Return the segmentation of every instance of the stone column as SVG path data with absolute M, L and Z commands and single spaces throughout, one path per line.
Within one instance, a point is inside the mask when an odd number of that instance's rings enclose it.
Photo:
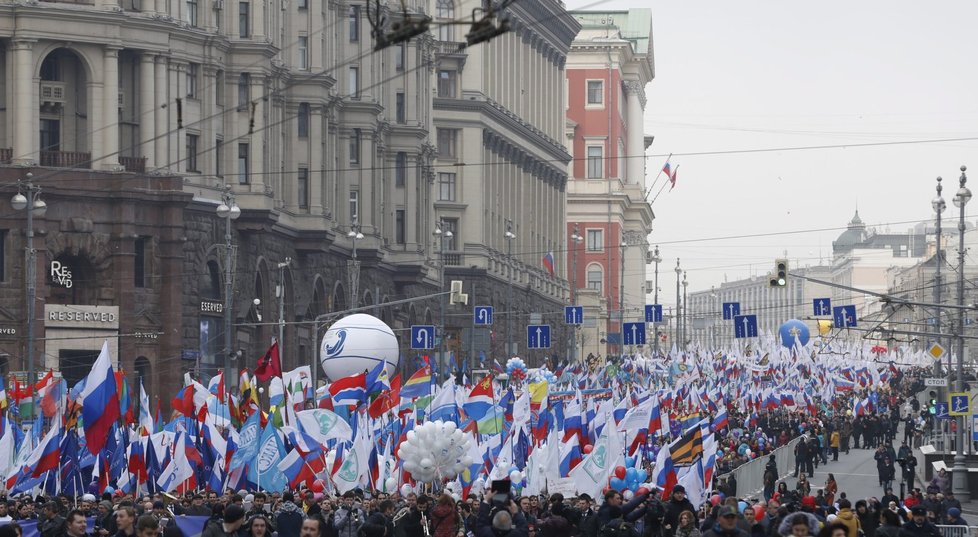
M 250 94 L 251 102 L 256 103 L 253 114 L 254 124 L 251 135 L 241 139 L 238 142 L 249 142 L 249 170 L 250 174 L 249 181 L 252 192 L 263 194 L 267 192 L 268 186 L 267 178 L 264 173 L 264 152 L 265 126 L 264 119 L 265 107 L 269 101 L 264 101 L 265 89 L 265 77 L 261 74 L 253 73 L 250 80 L 251 86 Z M 248 127 L 252 112 L 250 102 L 246 110 L 248 115 L 244 126 Z
M 310 111 L 309 126 L 310 130 L 308 143 L 313 147 L 310 152 L 308 185 L 309 205 L 309 212 L 313 215 L 323 214 L 323 202 L 324 198 L 323 187 L 323 181 L 325 165 L 321 150 L 323 137 L 324 116 L 325 112 L 323 106 L 310 104 Z
M 100 159 L 97 168 L 113 171 L 119 170 L 119 144 L 120 140 L 119 125 L 118 95 L 119 91 L 119 55 L 120 47 L 106 46 L 104 50 L 103 71 L 103 101 L 101 121 L 103 132 L 103 139 L 102 150 L 99 154 Z
M 15 40 L 12 44 L 14 73 L 13 80 L 12 123 L 13 127 L 12 146 L 13 163 L 17 165 L 34 165 L 38 159 L 38 153 L 39 133 L 32 128 L 34 116 L 38 114 L 37 87 L 33 71 L 33 46 L 37 41 L 25 40 Z
M 155 135 L 154 144 L 155 168 L 160 169 L 168 168 L 167 141 L 167 119 L 165 106 L 167 102 L 167 58 L 163 56 L 155 56 L 154 63 L 155 78 L 154 82 L 155 94 Z
M 139 132 L 141 153 L 146 159 L 146 170 L 156 168 L 156 155 L 155 151 L 156 121 L 155 113 L 156 101 L 156 79 L 154 55 L 145 50 L 140 57 L 139 72 Z
M 627 98 L 626 105 L 627 133 L 626 148 L 627 162 L 626 167 L 627 173 L 626 182 L 645 186 L 645 157 L 643 113 L 645 100 L 644 86 L 639 81 L 625 81 L 625 88 Z

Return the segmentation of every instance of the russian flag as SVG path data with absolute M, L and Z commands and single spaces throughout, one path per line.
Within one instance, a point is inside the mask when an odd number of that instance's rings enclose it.
M 61 428 L 60 423 L 56 423 L 50 429 L 38 447 L 40 455 L 32 471 L 32 477 L 38 477 L 46 471 L 58 469 L 60 461 Z
M 120 411 L 116 380 L 111 364 L 108 342 L 105 341 L 99 356 L 85 382 L 85 387 L 80 395 L 83 401 L 82 413 L 88 450 L 93 454 L 97 454 L 104 446 L 108 438 L 111 427 L 120 416 Z
M 329 391 L 332 397 L 334 404 L 349 404 L 358 405 L 366 400 L 366 372 L 351 376 L 342 378 L 329 385 Z
M 653 436 L 660 434 L 663 428 L 663 423 L 660 408 L 656 401 L 653 405 L 650 415 L 648 430 Z
M 717 414 L 713 421 L 713 427 L 714 431 L 721 431 L 729 426 L 729 418 L 726 409 L 724 409 Z
M 583 460 L 583 456 L 580 450 L 578 438 L 572 437 L 561 442 L 559 449 L 559 453 L 560 457 L 559 466 L 560 477 L 568 477 L 570 471 L 579 464 Z
M 543 256 L 542 263 L 544 267 L 552 277 L 555 273 L 555 265 L 554 256 L 552 251 L 548 251 L 546 255 Z

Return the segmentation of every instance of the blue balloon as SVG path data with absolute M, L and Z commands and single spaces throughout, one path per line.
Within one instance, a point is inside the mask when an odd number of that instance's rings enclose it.
M 635 457 L 626 457 L 625 460 L 625 467 L 628 468 L 633 468 L 635 465 L 636 461 Z
M 634 483 L 629 484 L 629 488 L 633 493 L 637 492 L 640 487 L 641 483 L 639 481 L 635 481 Z
M 743 513 L 746 508 L 748 505 L 747 503 L 743 501 L 739 501 L 738 504 L 738 509 L 740 513 Z
M 637 480 L 638 475 L 637 471 L 634 467 L 630 467 L 626 469 L 626 479 L 629 481 L 633 481 Z
M 637 479 L 640 483 L 648 481 L 647 480 L 648 474 L 646 470 L 644 469 L 638 469 L 637 472 L 638 476 Z
M 621 479 L 616 477 L 611 477 L 610 484 L 611 488 L 617 491 L 623 491 L 626 487 L 625 481 Z
M 779 335 L 783 346 L 787 348 L 793 348 L 796 340 L 803 346 L 807 344 L 810 339 L 810 331 L 807 325 L 802 321 L 795 319 L 791 319 L 782 324 L 779 330 Z

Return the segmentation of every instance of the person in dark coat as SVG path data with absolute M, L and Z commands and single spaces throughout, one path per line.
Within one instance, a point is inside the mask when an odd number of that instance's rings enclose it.
M 295 535 L 299 535 L 303 522 L 304 517 L 302 509 L 294 502 L 294 495 L 290 492 L 285 492 L 282 496 L 282 501 L 277 510 L 274 517 L 274 526 L 279 534 L 283 536 Z
M 738 528 L 738 513 L 735 507 L 729 505 L 725 505 L 719 508 L 717 522 L 704 533 L 703 537 L 748 537 L 747 533 Z
M 940 530 L 933 524 L 926 520 L 926 514 L 927 510 L 922 506 L 916 505 L 911 510 L 912 519 L 905 523 L 898 535 L 901 537 L 940 537 Z
M 605 501 L 600 507 L 597 513 L 599 527 L 603 527 L 613 520 L 621 518 L 628 522 L 633 522 L 645 515 L 645 509 L 640 507 L 649 494 L 636 495 L 631 501 L 626 504 L 622 504 L 623 498 L 621 492 L 612 490 L 605 494 Z
M 695 507 L 686 497 L 685 489 L 682 485 L 678 485 L 673 488 L 669 501 L 665 505 L 665 515 L 663 519 L 663 528 L 671 532 L 674 528 L 678 527 L 678 519 L 680 514 L 684 511 L 689 511 L 696 512 Z

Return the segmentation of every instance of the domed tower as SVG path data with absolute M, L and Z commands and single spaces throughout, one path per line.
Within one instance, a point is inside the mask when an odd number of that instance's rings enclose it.
M 864 243 L 868 237 L 865 224 L 860 218 L 857 209 L 852 219 L 849 223 L 846 230 L 832 243 L 833 250 L 833 254 L 837 255 L 849 252 L 858 246 Z

